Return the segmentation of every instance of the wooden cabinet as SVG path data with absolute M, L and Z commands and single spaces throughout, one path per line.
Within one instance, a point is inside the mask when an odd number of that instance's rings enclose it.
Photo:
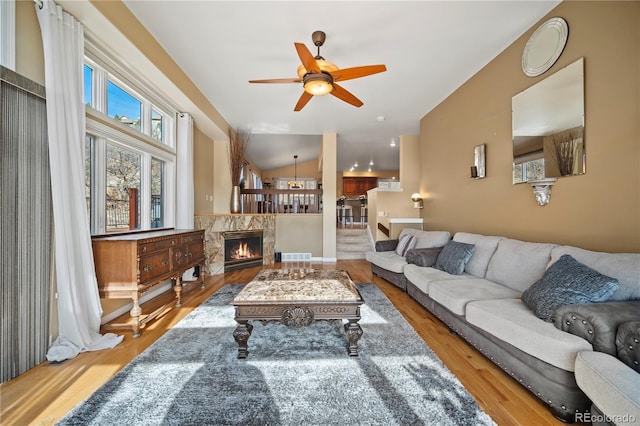
M 366 195 L 367 191 L 376 187 L 377 187 L 377 178 L 373 177 L 343 177 L 343 194 L 349 196 L 353 196 Z
M 112 324 L 109 328 L 133 328 L 133 337 L 137 337 L 145 323 L 156 317 L 171 305 L 180 306 L 183 286 L 181 278 L 184 272 L 193 267 L 200 266 L 200 284 L 204 287 L 204 230 L 161 230 L 110 236 L 98 236 L 92 238 L 92 244 L 96 274 L 100 296 L 104 298 L 130 298 L 134 304 L 131 310 L 131 322 L 123 324 Z M 176 296 L 174 300 L 147 314 L 143 314 L 139 301 L 140 296 L 156 285 L 167 280 L 172 280 Z

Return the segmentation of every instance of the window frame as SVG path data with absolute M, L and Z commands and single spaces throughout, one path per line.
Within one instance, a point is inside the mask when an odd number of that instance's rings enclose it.
M 107 234 L 106 225 L 106 147 L 108 143 L 141 155 L 140 184 L 140 228 L 126 232 L 135 232 L 171 228 L 175 227 L 176 155 L 176 135 L 177 109 L 163 99 L 162 93 L 107 56 L 108 52 L 103 52 L 90 40 L 85 40 L 85 64 L 92 69 L 91 96 L 91 105 L 85 107 L 86 113 L 86 136 L 92 139 L 90 146 L 92 152 L 90 164 L 91 174 L 90 226 L 92 235 Z M 107 115 L 107 84 L 109 80 L 142 102 L 141 121 L 141 132 Z M 162 188 L 163 228 L 152 228 L 151 219 L 151 164 L 152 158 L 163 162 Z M 152 109 L 162 116 L 162 130 L 165 140 L 161 141 L 151 136 L 151 123 Z

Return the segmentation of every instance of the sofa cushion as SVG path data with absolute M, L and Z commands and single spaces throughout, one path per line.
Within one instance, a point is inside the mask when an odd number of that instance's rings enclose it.
M 504 299 L 509 298 L 516 299 L 520 298 L 520 293 L 516 291 L 506 287 L 481 278 L 474 279 L 436 281 L 431 283 L 429 287 L 429 296 L 434 300 L 456 314 L 461 316 L 465 315 L 465 308 L 468 303 L 476 300 L 497 299 Z
M 404 257 L 397 255 L 395 251 L 376 252 L 370 251 L 365 253 L 366 260 L 382 268 L 391 272 L 398 273 L 402 273 L 404 267 L 407 263 Z
M 445 246 L 451 238 L 451 234 L 447 231 L 425 231 L 412 228 L 405 228 L 400 232 L 400 236 L 407 234 L 412 235 L 416 237 L 416 243 L 414 248 L 433 248 Z
M 618 280 L 620 284 L 615 293 L 611 296 L 610 300 L 620 301 L 633 299 L 640 300 L 640 253 L 608 253 L 591 251 L 569 246 L 558 246 L 552 250 L 551 257 L 551 262 L 556 262 L 563 254 L 568 254 L 587 266 L 594 269 L 602 274 L 609 276 Z
M 517 291 L 522 292 L 542 277 L 550 259 L 551 250 L 556 246 L 552 244 L 526 242 L 505 238 L 500 240 L 496 251 L 489 263 L 485 279 L 507 286 Z
M 640 418 L 640 392 L 638 388 L 640 381 L 640 375 L 614 357 L 605 353 L 590 351 L 582 351 L 577 356 L 575 366 L 575 375 L 578 386 L 597 407 L 608 417 L 616 420 L 616 424 L 635 424 Z
M 452 239 L 456 241 L 475 245 L 474 253 L 465 267 L 465 271 L 480 278 L 485 278 L 486 273 L 489 262 L 496 250 L 500 240 L 504 239 L 504 237 L 490 236 L 461 232 L 457 232 Z
M 458 275 L 462 274 L 466 265 L 473 253 L 475 245 L 453 241 L 449 241 L 444 247 L 438 256 L 435 266 L 436 268 L 447 272 L 451 274 Z
M 403 257 L 405 256 L 407 251 L 412 248 L 415 244 L 416 240 L 415 236 L 407 234 L 400 236 L 398 243 L 395 249 L 396 254 Z
M 407 264 L 404 268 L 404 273 L 405 277 L 425 294 L 429 294 L 429 285 L 433 282 L 447 280 L 455 280 L 472 279 L 477 277 L 468 274 L 454 275 L 448 273 L 432 267 L 421 267 L 414 264 Z
M 415 249 L 415 248 L 407 251 L 405 258 L 408 264 L 413 264 L 424 267 L 430 267 L 434 265 L 441 250 L 441 248 L 427 248 Z
M 540 318 L 549 322 L 555 322 L 555 312 L 559 307 L 572 304 L 587 303 L 606 301 L 618 287 L 618 281 L 610 277 L 603 275 L 579 262 L 569 255 L 565 254 L 545 271 L 543 277 L 522 293 L 522 301 Z
M 467 304 L 465 318 L 471 324 L 531 355 L 547 363 L 568 371 L 573 371 L 576 354 L 583 350 L 592 350 L 591 346 L 586 340 L 557 329 L 553 324 L 543 321 L 535 316 L 532 311 L 525 306 L 520 299 L 493 299 L 487 300 L 474 301 Z

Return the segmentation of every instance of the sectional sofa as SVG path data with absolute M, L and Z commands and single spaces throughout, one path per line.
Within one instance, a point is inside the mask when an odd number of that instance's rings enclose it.
M 622 324 L 640 320 L 640 254 L 619 254 L 595 252 L 562 245 L 528 242 L 502 237 L 458 232 L 451 238 L 447 232 L 404 229 L 397 240 L 378 241 L 376 251 L 365 254 L 373 273 L 397 285 L 446 324 L 450 328 L 548 405 L 554 415 L 564 421 L 583 421 L 591 411 L 592 402 L 598 409 L 597 395 L 585 393 L 576 380 L 576 357 L 589 357 L 588 353 L 596 351 L 619 361 L 615 341 L 618 328 Z M 630 406 L 635 406 L 640 418 L 640 402 L 637 395 L 629 395 L 630 390 L 640 390 L 640 375 L 630 367 L 631 374 L 623 377 L 623 383 L 616 387 L 619 399 L 630 398 Z M 413 236 L 413 247 L 406 247 L 407 235 Z M 400 242 L 406 243 L 402 250 L 397 250 Z M 577 296 L 577 301 L 565 301 Z

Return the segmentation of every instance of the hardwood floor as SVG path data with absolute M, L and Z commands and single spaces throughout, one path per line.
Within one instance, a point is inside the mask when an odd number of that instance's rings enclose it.
M 207 278 L 205 289 L 197 288 L 185 296 L 181 307 L 172 309 L 147 325 L 140 337 L 134 340 L 129 332 L 120 332 L 126 336 L 121 344 L 110 350 L 82 353 L 75 358 L 58 364 L 43 363 L 15 379 L 0 385 L 0 425 L 52 425 L 76 405 L 87 397 L 185 316 L 225 284 L 243 284 L 249 282 L 262 267 L 255 267 L 231 272 Z M 386 281 L 371 274 L 369 263 L 364 260 L 340 260 L 335 264 L 311 264 L 315 269 L 344 269 L 348 271 L 354 282 L 372 282 L 379 286 L 407 320 L 450 370 L 454 373 L 487 413 L 500 425 L 534 424 L 539 425 L 558 425 L 563 424 L 552 416 L 546 406 L 459 337 L 450 333 L 444 325 L 405 293 Z M 272 267 L 281 267 L 280 263 Z

